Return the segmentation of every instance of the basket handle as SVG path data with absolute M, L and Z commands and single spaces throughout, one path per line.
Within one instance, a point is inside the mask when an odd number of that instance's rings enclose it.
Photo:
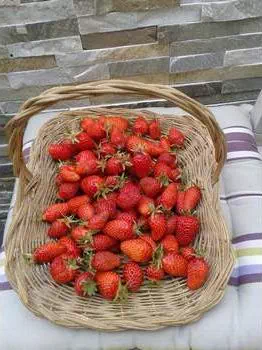
M 217 163 L 217 167 L 213 175 L 213 183 L 217 182 L 225 160 L 226 150 L 226 146 L 224 136 L 221 129 L 208 108 L 176 89 L 164 85 L 148 84 L 133 81 L 117 80 L 106 80 L 73 86 L 55 87 L 45 91 L 38 96 L 27 100 L 21 107 L 19 113 L 10 120 L 5 127 L 9 140 L 9 155 L 13 163 L 14 171 L 15 175 L 22 177 L 27 182 L 31 179 L 32 175 L 25 165 L 22 150 L 24 130 L 29 119 L 34 115 L 42 111 L 48 107 L 60 101 L 75 99 L 80 99 L 92 96 L 98 96 L 106 94 L 116 94 L 120 95 L 129 94 L 144 95 L 148 97 L 153 97 L 162 98 L 173 103 L 196 118 L 207 127 L 214 145 L 215 151 L 215 156 Z

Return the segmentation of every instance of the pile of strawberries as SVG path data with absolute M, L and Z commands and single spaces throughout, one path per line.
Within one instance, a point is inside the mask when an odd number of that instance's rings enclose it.
M 87 297 L 97 293 L 109 300 L 125 298 L 128 291 L 135 292 L 147 281 L 156 282 L 168 278 L 185 278 L 189 289 L 194 290 L 201 287 L 208 277 L 209 267 L 204 257 L 198 255 L 192 246 L 199 231 L 200 225 L 199 220 L 194 212 L 201 198 L 201 192 L 198 186 L 181 183 L 181 170 L 178 165 L 176 153 L 185 146 L 185 136 L 177 129 L 173 127 L 169 129 L 168 135 L 162 135 L 159 120 L 148 121 L 142 116 L 137 118 L 131 126 L 126 118 L 115 116 L 107 117 L 101 116 L 96 119 L 87 117 L 80 121 L 81 131 L 59 143 L 51 144 L 48 151 L 53 160 L 60 162 L 56 178 L 57 192 L 57 202 L 49 206 L 43 213 L 43 220 L 51 224 L 46 234 L 52 239 L 36 249 L 32 256 L 34 263 L 41 264 L 49 263 L 50 274 L 57 283 L 74 283 L 75 290 L 78 295 Z

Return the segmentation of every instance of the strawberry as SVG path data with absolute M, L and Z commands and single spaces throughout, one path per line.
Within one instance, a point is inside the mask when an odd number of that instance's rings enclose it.
M 138 153 L 139 154 L 135 154 L 132 159 L 132 165 L 134 173 L 137 177 L 142 178 L 148 176 L 151 172 L 153 167 L 153 163 L 151 158 L 148 154 Z
M 57 186 L 60 186 L 64 181 L 60 173 L 58 174 L 57 174 L 55 178 L 55 182 Z
M 185 246 L 187 247 L 183 247 L 180 249 L 181 253 L 185 258 L 185 259 L 189 261 L 190 260 L 196 256 L 196 253 L 194 248 L 193 247 Z
M 176 161 L 177 163 L 176 156 L 173 154 L 168 153 L 170 152 L 165 152 L 161 154 L 158 158 L 157 162 L 160 163 L 161 163 L 161 162 L 166 164 L 167 165 L 172 169 L 174 169 L 176 166 Z
M 145 272 L 148 280 L 155 282 L 159 281 L 163 279 L 165 275 L 165 272 L 163 268 L 155 266 L 156 265 L 150 264 L 146 269 L 146 271 Z
M 157 247 L 156 243 L 149 234 L 142 234 L 144 235 L 140 235 L 139 238 L 147 242 L 151 247 L 154 253 L 154 251 L 155 251 Z
M 161 186 L 160 182 L 156 179 L 152 177 L 145 177 L 140 180 L 140 185 L 142 190 L 145 194 L 145 195 L 149 197 L 154 198 L 159 194 L 161 190 Z
M 119 185 L 119 177 L 117 176 L 106 176 L 104 179 L 104 184 L 105 188 L 114 188 L 114 187 Z
M 78 267 L 75 260 L 73 255 L 68 254 L 62 254 L 54 259 L 51 263 L 50 268 L 50 273 L 53 279 L 58 283 L 64 284 L 73 281 L 77 275 L 77 271 Z
M 167 235 L 172 235 L 176 233 L 177 216 L 175 215 L 170 216 L 167 220 L 167 232 L 166 230 Z
M 123 279 L 125 282 L 128 289 L 129 290 L 133 292 L 137 292 L 140 288 L 143 282 L 144 278 L 143 270 L 141 268 L 137 263 L 133 262 L 129 262 L 123 265 Z
M 95 153 L 90 150 L 84 150 L 86 151 L 82 151 L 78 153 L 75 157 L 76 162 L 82 164 L 80 163 L 85 163 L 91 160 L 97 160 L 97 158 L 95 154 Z
M 172 169 L 170 175 L 170 179 L 175 182 L 179 182 L 181 180 L 179 180 L 181 177 L 181 172 L 179 168 L 174 168 L 176 169 Z
M 115 127 L 114 126 L 111 132 L 110 139 L 110 140 L 113 145 L 118 148 L 123 148 L 125 146 L 126 142 L 126 137 L 124 133 L 122 131 Z
M 88 224 L 88 228 L 91 230 L 102 230 L 106 224 L 108 220 L 109 216 L 109 213 L 107 212 L 102 212 L 98 214 L 96 214 L 89 220 Z
M 177 184 L 175 183 L 170 183 L 163 192 L 161 196 L 160 203 L 165 209 L 170 210 L 175 206 L 177 198 Z
M 140 199 L 141 195 L 139 190 L 137 186 L 134 184 L 130 182 L 124 185 L 120 191 L 118 196 L 117 199 L 117 206 L 124 210 L 128 210 L 136 206 Z
M 164 271 L 168 274 L 174 277 L 185 277 L 187 276 L 187 272 L 188 262 L 182 255 L 172 252 L 164 256 L 163 260 L 162 258 L 162 263 Z
M 120 266 L 120 257 L 117 255 L 109 251 L 99 251 L 95 253 L 92 258 L 91 263 L 92 268 L 98 271 L 110 271 Z
M 199 202 L 201 198 L 201 192 L 198 186 L 192 186 L 185 191 L 184 203 L 183 208 L 185 212 L 190 212 L 195 209 Z
M 122 253 L 129 257 L 132 260 L 139 263 L 149 261 L 152 257 L 153 250 L 149 243 L 148 244 L 145 240 L 138 238 L 136 239 L 126 240 L 121 242 L 120 247 Z
M 105 234 L 118 240 L 122 241 L 133 238 L 134 234 L 133 225 L 129 222 L 123 220 L 119 220 L 115 219 L 116 220 L 108 221 L 103 230 L 104 234 Z
M 92 138 L 85 132 L 81 132 L 77 134 L 75 138 L 77 149 L 79 151 L 90 150 L 94 148 L 95 146 L 95 144 Z
M 154 200 L 151 198 L 145 196 L 141 196 L 141 197 L 137 205 L 137 210 L 140 214 L 144 216 L 148 216 L 153 212 L 155 208 L 154 204 Z
M 66 203 L 68 203 L 69 211 L 70 213 L 75 214 L 77 213 L 79 207 L 90 202 L 90 200 L 89 196 L 85 195 L 79 195 L 81 196 L 77 196 L 71 199 Z
M 96 175 L 92 175 L 84 178 L 81 182 L 81 188 L 86 194 L 90 196 L 94 196 L 101 186 L 103 185 L 104 181 L 102 177 Z
M 171 148 L 168 138 L 166 136 L 162 136 L 160 139 L 160 143 L 159 143 L 164 152 L 169 152 Z
M 64 236 L 68 234 L 70 227 L 70 225 L 65 221 L 67 220 L 59 219 L 54 221 L 53 221 L 47 233 L 50 238 L 59 238 Z
M 180 147 L 184 145 L 185 138 L 184 134 L 174 127 L 169 129 L 168 138 L 169 141 L 172 147 L 173 146 Z
M 104 126 L 107 130 L 109 129 L 116 128 L 123 132 L 124 131 L 128 129 L 129 124 L 128 120 L 122 117 L 117 117 L 119 116 L 113 117 L 104 117 L 104 116 L 99 118 L 98 122 Z
M 67 203 L 57 203 L 49 206 L 44 212 L 43 217 L 42 217 L 44 221 L 52 222 L 69 214 L 69 208 Z
M 96 174 L 99 172 L 99 168 L 97 159 L 91 159 L 84 161 L 80 161 L 76 163 L 76 173 L 81 176 L 92 175 Z
M 58 242 L 51 242 L 53 241 L 46 243 L 35 249 L 34 253 L 33 254 L 33 259 L 34 263 L 42 264 L 51 262 L 54 258 L 66 252 L 66 248 L 61 244 Z
M 199 231 L 199 226 L 200 226 L 198 218 L 193 216 L 178 216 L 177 219 L 176 233 L 176 237 L 179 243 L 179 245 L 183 246 L 187 246 L 188 245 L 194 241 L 196 236 Z
M 160 143 L 153 142 L 149 141 L 146 141 L 146 150 L 149 155 L 153 157 L 157 157 L 165 151 L 160 144 Z
M 118 175 L 122 173 L 124 169 L 124 168 L 120 160 L 115 157 L 113 157 L 109 159 L 108 160 L 106 163 L 105 171 L 107 175 Z
M 62 182 L 77 182 L 80 180 L 80 176 L 76 173 L 76 169 L 74 166 L 62 165 L 59 170 L 59 174 Z
M 96 121 L 92 118 L 87 117 L 87 118 L 82 119 L 80 123 L 80 125 L 82 129 L 87 131 L 93 127 Z
M 188 270 L 187 285 L 189 289 L 194 290 L 195 290 L 203 286 L 206 281 L 208 277 L 209 271 L 209 267 L 206 261 L 201 257 L 202 258 L 195 258 L 191 259 L 188 263 Z
M 76 294 L 80 296 L 85 297 L 91 296 L 95 294 L 97 290 L 95 281 L 94 280 L 94 276 L 92 273 L 88 272 L 82 272 L 76 279 L 74 285 Z
M 114 144 L 113 144 L 109 142 L 101 142 L 98 149 L 98 153 L 103 156 L 112 155 L 116 153 L 117 151 L 117 150 Z
M 71 238 L 67 236 L 63 236 L 65 237 L 60 238 L 58 242 L 68 249 L 66 251 L 66 253 L 74 257 L 75 258 L 79 257 L 81 252 L 81 249 L 77 247 L 76 242 Z
M 180 214 L 183 214 L 184 208 L 184 202 L 185 192 L 183 191 L 178 191 L 177 196 L 176 208 L 176 212 Z
M 118 220 L 122 220 L 127 222 L 131 224 L 133 224 L 137 217 L 135 210 L 131 210 L 133 209 L 130 210 L 125 212 L 118 212 L 116 216 L 117 221 Z
M 95 210 L 92 204 L 91 203 L 87 203 L 82 205 L 78 208 L 77 213 L 78 218 L 82 220 L 83 221 L 87 221 L 91 219 L 95 214 Z
M 150 123 L 149 126 L 149 136 L 153 139 L 159 139 L 161 135 L 161 131 L 160 124 L 159 120 L 156 119 Z
M 162 244 L 164 252 L 166 253 L 171 252 L 178 253 L 179 251 L 179 245 L 177 239 L 172 235 L 166 235 L 161 241 L 160 243 Z
M 61 143 L 53 143 L 55 144 L 51 144 L 48 148 L 48 152 L 51 157 L 55 160 L 61 160 L 63 161 L 68 160 L 73 157 L 74 151 L 72 145 L 73 144 Z
M 64 200 L 68 200 L 74 197 L 78 191 L 79 189 L 79 183 L 75 182 L 69 183 L 71 182 L 64 182 L 66 183 L 62 183 L 59 187 L 59 190 L 57 196 L 60 199 Z
M 107 271 L 109 272 L 97 272 L 95 276 L 96 281 L 99 294 L 104 298 L 110 300 L 112 300 L 116 298 L 119 292 L 119 289 L 121 285 L 121 281 L 120 277 L 117 273 L 112 271 Z
M 154 177 L 161 178 L 161 177 L 165 177 L 165 178 L 169 179 L 171 178 L 172 170 L 167 164 L 160 162 L 161 163 L 157 163 L 154 168 Z
M 165 235 L 166 231 L 166 219 L 164 215 L 162 214 L 154 214 L 149 218 L 148 222 L 151 230 L 151 236 L 154 241 L 158 241 L 159 240 Z
M 86 118 L 88 119 L 83 119 L 81 122 L 81 126 L 84 130 L 92 139 L 96 141 L 100 141 L 102 139 L 106 136 L 106 132 L 104 127 L 100 124 L 93 120 L 90 120 L 90 118 Z
M 98 233 L 92 237 L 91 244 L 91 248 L 97 251 L 102 251 L 111 249 L 113 247 L 117 244 L 117 240 L 107 235 Z
M 126 148 L 130 153 L 137 152 L 147 152 L 149 148 L 148 143 L 147 141 L 140 137 L 135 135 L 132 135 L 128 137 L 126 141 Z
M 78 244 L 85 245 L 91 242 L 92 236 L 94 233 L 94 232 L 83 226 L 75 226 L 71 232 L 71 236 L 76 243 Z
M 145 118 L 141 116 L 136 119 L 132 128 L 133 133 L 137 135 L 144 135 L 148 133 L 149 126 Z
M 94 202 L 94 207 L 96 211 L 97 214 L 103 213 L 107 213 L 109 218 L 113 218 L 116 214 L 116 200 L 108 196 L 107 198 L 101 198 Z

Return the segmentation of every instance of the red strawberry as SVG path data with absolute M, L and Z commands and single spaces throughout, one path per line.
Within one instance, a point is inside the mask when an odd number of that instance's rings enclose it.
M 85 245 L 91 242 L 92 236 L 94 233 L 94 232 L 83 226 L 76 226 L 76 228 L 75 226 L 71 232 L 71 235 L 75 242 L 79 243 L 77 244 Z M 67 242 L 66 244 L 68 244 Z
M 117 176 L 106 176 L 104 179 L 104 184 L 105 188 L 113 188 L 119 184 L 119 177 Z
M 162 214 L 154 214 L 149 218 L 148 222 L 151 229 L 151 235 L 153 240 L 156 241 L 160 240 L 166 233 L 166 219 L 164 215 Z
M 137 217 L 136 213 L 135 211 L 131 209 L 132 210 L 130 210 L 126 212 L 120 212 L 116 215 L 116 219 L 118 220 L 122 220 L 127 222 L 131 224 L 133 224 Z
M 80 176 L 76 173 L 76 169 L 74 166 L 62 165 L 59 170 L 59 174 L 63 182 L 77 182 L 80 180 Z
M 153 142 L 149 141 L 146 141 L 146 150 L 149 155 L 153 157 L 157 157 L 165 151 L 160 144 L 160 143 Z
M 117 240 L 112 237 L 108 236 L 109 235 L 101 234 L 100 233 L 95 235 L 92 238 L 91 244 L 91 248 L 97 251 L 101 251 L 108 250 L 115 246 L 117 244 Z
M 119 220 L 115 219 L 116 220 L 109 221 L 105 226 L 103 230 L 103 232 L 109 236 L 121 241 L 133 238 L 134 236 L 134 232 L 133 225 L 129 222 L 123 220 Z
M 155 249 L 156 251 L 157 246 L 155 242 L 149 234 L 142 234 L 144 235 L 140 235 L 139 238 L 147 242 L 151 247 L 154 253 Z
M 81 126 L 85 131 L 92 139 L 96 141 L 100 141 L 102 139 L 106 136 L 106 132 L 104 127 L 100 124 L 95 121 L 83 119 L 81 122 Z
M 126 142 L 126 137 L 124 133 L 122 131 L 115 127 L 114 126 L 111 132 L 110 140 L 112 144 L 118 148 L 123 148 L 125 146 Z
M 161 135 L 161 131 L 160 124 L 159 120 L 155 120 L 151 122 L 149 126 L 149 134 L 152 139 L 159 139 Z
M 110 271 L 120 266 L 120 257 L 117 255 L 109 251 L 97 251 L 93 256 L 91 262 L 92 268 L 93 268 L 98 271 Z
M 128 137 L 126 141 L 126 148 L 130 153 L 139 152 L 147 152 L 149 148 L 148 143 L 147 141 L 140 137 L 135 135 L 132 135 Z
M 51 157 L 55 160 L 61 160 L 63 161 L 68 160 L 73 157 L 74 151 L 72 144 L 62 143 L 53 143 L 55 144 L 51 144 L 48 148 L 48 152 Z
M 89 220 L 88 224 L 88 228 L 91 230 L 102 230 L 106 224 L 108 220 L 109 216 L 109 213 L 107 212 L 102 212 L 98 214 L 96 214 Z
M 140 214 L 144 216 L 148 216 L 153 212 L 155 208 L 154 204 L 154 200 L 151 198 L 145 196 L 141 196 L 141 197 L 137 205 L 137 209 Z
M 209 271 L 209 267 L 206 261 L 202 258 L 192 258 L 188 263 L 188 270 L 187 285 L 189 289 L 194 290 L 195 290 L 203 286 L 206 281 L 208 277 Z
M 101 186 L 103 185 L 104 181 L 102 177 L 96 175 L 92 175 L 84 178 L 81 182 L 81 188 L 86 194 L 90 196 L 94 196 Z
M 120 284 L 121 286 L 121 281 L 120 277 L 117 273 L 112 271 L 107 271 L 109 272 L 97 272 L 95 276 L 95 278 L 97 285 L 98 291 L 102 297 L 106 299 L 111 300 L 115 299 L 119 292 Z
M 133 262 L 129 262 L 123 265 L 123 279 L 125 282 L 128 289 L 129 290 L 133 292 L 137 292 L 140 288 L 143 282 L 144 278 L 143 270 L 141 268 L 137 263 Z
M 162 259 L 162 263 L 164 271 L 168 274 L 174 277 L 185 277 L 187 276 L 187 272 L 188 262 L 182 255 L 172 252 L 170 253 L 169 253 Z
M 33 261 L 36 263 L 40 264 L 47 263 L 51 262 L 54 258 L 66 252 L 66 248 L 61 244 L 58 242 L 48 242 L 35 249 L 34 253 L 33 254 Z
M 147 267 L 145 272 L 148 280 L 150 280 L 154 282 L 156 282 L 163 279 L 165 275 L 165 272 L 163 268 L 155 266 L 155 265 L 152 264 Z
M 179 245 L 177 239 L 172 235 L 166 235 L 161 241 L 161 243 L 163 247 L 165 253 L 171 252 L 178 253 L 179 251 Z
M 80 133 L 76 135 L 75 140 L 76 138 L 76 144 L 78 151 L 90 150 L 94 148 L 95 146 L 95 144 L 92 138 L 85 132 L 80 132 Z
M 167 220 L 167 232 L 165 232 L 169 235 L 172 235 L 176 233 L 177 216 L 174 215 L 170 216 Z
M 176 183 L 170 183 L 163 192 L 161 196 L 160 203 L 165 209 L 170 210 L 175 206 L 177 198 L 177 191 L 178 191 Z
M 170 167 L 170 168 L 174 169 L 176 166 L 176 156 L 173 154 L 168 153 L 170 152 L 165 152 L 161 154 L 158 159 L 158 163 L 164 163 Z
M 139 135 L 144 135 L 148 133 L 148 130 L 149 126 L 145 118 L 141 116 L 136 119 L 132 128 L 133 133 Z
M 135 154 L 132 159 L 132 165 L 134 173 L 137 177 L 142 178 L 148 176 L 152 170 L 153 166 L 153 163 L 151 158 L 148 154 L 138 153 L 139 154 Z
M 184 203 L 183 208 L 185 212 L 190 212 L 195 209 L 199 202 L 201 198 L 201 192 L 198 186 L 192 186 L 185 191 Z
M 70 227 L 70 225 L 65 221 L 67 220 L 59 219 L 53 222 L 48 230 L 48 236 L 52 238 L 59 238 L 64 236 L 68 234 Z
M 111 130 L 109 129 L 116 128 L 120 130 L 120 131 L 124 131 L 127 130 L 129 124 L 128 120 L 122 117 L 117 117 L 119 116 L 113 117 L 104 117 L 104 116 L 99 118 L 99 123 L 103 125 L 105 128 Z
M 139 202 L 141 195 L 137 186 L 134 184 L 130 182 L 124 185 L 120 191 L 117 200 L 117 204 L 120 208 L 124 210 L 128 210 L 136 206 L 137 203 Z
M 113 157 L 109 159 L 108 160 L 106 163 L 105 171 L 107 175 L 118 175 L 122 173 L 124 169 L 124 168 L 121 161 L 115 157 Z
M 92 273 L 88 272 L 83 272 L 77 277 L 74 284 L 75 290 L 77 295 L 84 297 L 86 297 L 94 295 L 97 290 L 95 281 L 94 280 L 94 276 Z
M 94 208 L 95 208 L 97 214 L 103 213 L 107 213 L 109 218 L 113 218 L 116 214 L 116 200 L 108 196 L 107 198 L 101 198 L 97 200 L 94 204 Z
M 184 208 L 184 202 L 185 192 L 183 191 L 178 191 L 177 196 L 176 208 L 176 212 L 180 214 L 183 214 Z
M 86 150 L 84 151 L 83 151 L 77 154 L 75 157 L 77 163 L 85 163 L 91 160 L 97 160 L 97 158 L 95 154 L 90 150 Z
M 66 200 L 73 198 L 75 196 L 79 189 L 79 183 L 73 182 L 74 183 L 66 182 L 59 186 L 59 190 L 57 196 L 59 199 Z
M 103 156 L 112 155 L 116 153 L 117 151 L 117 150 L 114 144 L 113 144 L 109 142 L 102 142 L 99 147 L 98 150 L 99 154 Z
M 175 182 L 179 182 L 179 180 L 181 177 L 181 172 L 179 168 L 174 168 L 176 169 L 172 169 L 170 175 L 170 179 Z
M 178 216 L 177 219 L 176 233 L 176 237 L 179 243 L 179 245 L 183 246 L 187 246 L 188 245 L 194 241 L 196 236 L 199 231 L 199 226 L 200 226 L 198 218 L 193 216 Z
M 187 247 L 183 247 L 180 249 L 181 253 L 185 258 L 185 259 L 189 261 L 190 260 L 196 256 L 196 253 L 194 248 L 193 247 L 185 246 Z
M 172 170 L 167 164 L 160 162 L 161 163 L 157 163 L 154 168 L 154 177 L 162 177 L 171 178 Z
M 81 196 L 77 196 L 71 199 L 66 203 L 68 203 L 69 211 L 70 213 L 75 214 L 77 213 L 79 207 L 90 202 L 90 200 L 89 196 L 85 195 L 79 195 Z
M 82 121 L 81 119 L 80 125 L 82 129 L 87 130 L 91 129 L 94 125 L 96 121 L 92 118 L 87 118 L 89 117 L 85 118 Z
M 166 152 L 169 152 L 171 148 L 168 138 L 166 136 L 162 136 L 160 139 L 160 145 L 162 149 Z
M 72 256 L 76 258 L 80 256 L 81 250 L 81 249 L 77 247 L 76 242 L 71 238 L 67 236 L 63 236 L 65 237 L 60 238 L 58 242 L 64 246 L 65 246 L 67 250 L 66 253 L 71 255 Z
M 52 222 L 69 214 L 69 208 L 67 203 L 57 203 L 49 206 L 45 211 L 43 215 L 43 220 L 45 221 Z
M 95 159 L 89 159 L 91 160 L 84 161 L 80 161 L 76 163 L 76 173 L 81 176 L 88 175 L 93 175 L 98 173 L 99 171 L 98 161 Z
M 138 238 L 136 239 L 126 240 L 121 242 L 120 247 L 122 253 L 129 257 L 132 260 L 139 263 L 149 261 L 152 257 L 153 250 L 149 243 L 148 244 L 145 240 Z
M 159 194 L 161 190 L 161 186 L 160 182 L 156 179 L 152 177 L 145 177 L 140 180 L 140 185 L 142 189 L 146 196 L 153 198 L 154 198 Z
M 64 181 L 60 173 L 56 175 L 55 182 L 57 186 L 60 186 Z
M 184 134 L 174 127 L 169 129 L 168 138 L 171 145 L 172 146 L 180 147 L 184 145 L 185 138 Z
M 58 283 L 64 284 L 73 281 L 77 275 L 77 271 L 78 267 L 74 258 L 74 257 L 69 254 L 62 254 L 54 259 L 51 264 L 50 267 L 50 273 L 53 279 Z
M 78 218 L 84 221 L 87 221 L 91 219 L 95 214 L 95 210 L 91 203 L 87 203 L 82 205 L 78 208 L 77 213 Z

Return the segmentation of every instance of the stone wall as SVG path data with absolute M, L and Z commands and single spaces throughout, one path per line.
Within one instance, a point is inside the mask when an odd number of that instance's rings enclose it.
M 262 86 L 262 0 L 61 0 L 0 0 L 0 174 L 0 231 L 6 214 L 12 188 L 11 163 L 6 159 L 7 149 L 3 134 L 3 127 L 9 118 L 16 113 L 21 103 L 30 97 L 37 95 L 52 86 L 85 82 L 111 78 L 126 79 L 165 84 L 178 87 L 191 96 L 205 103 L 213 103 L 254 100 Z M 117 103 L 139 101 L 138 96 L 127 99 L 117 97 L 93 98 L 85 101 L 60 104 L 57 108 L 91 104 Z M 161 100 L 153 104 L 164 104 Z

